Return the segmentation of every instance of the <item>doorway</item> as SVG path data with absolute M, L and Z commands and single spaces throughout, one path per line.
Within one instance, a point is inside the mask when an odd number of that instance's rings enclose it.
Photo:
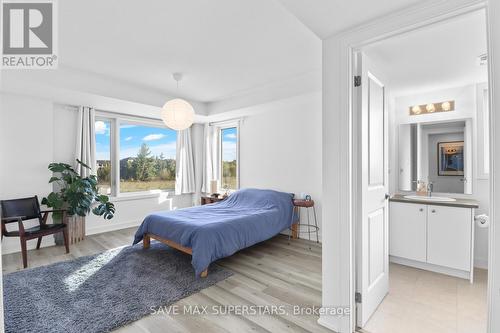
M 487 219 L 490 214 L 489 140 L 488 79 L 485 10 L 477 10 L 355 49 L 352 63 L 357 76 L 353 93 L 354 124 L 359 124 L 353 139 L 354 158 L 360 167 L 354 178 L 355 197 L 362 199 L 354 205 L 355 300 L 356 304 L 355 325 L 371 333 L 398 331 L 441 331 L 486 333 L 487 316 L 487 275 L 488 236 Z

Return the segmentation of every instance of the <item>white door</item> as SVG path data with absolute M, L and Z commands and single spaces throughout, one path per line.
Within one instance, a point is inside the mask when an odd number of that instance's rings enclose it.
M 358 186 L 362 198 L 356 226 L 357 238 L 357 325 L 362 328 L 369 319 L 388 292 L 389 285 L 388 268 L 389 261 L 388 246 L 388 202 L 386 194 L 388 193 L 388 137 L 387 128 L 388 120 L 387 113 L 386 88 L 378 73 L 369 59 L 361 53 L 358 62 L 358 73 L 361 73 L 361 86 L 353 89 L 358 89 L 358 109 L 361 113 L 361 131 L 359 137 L 361 141 L 358 145 L 358 151 L 362 154 L 358 158 L 362 165 L 360 178 L 362 182 Z

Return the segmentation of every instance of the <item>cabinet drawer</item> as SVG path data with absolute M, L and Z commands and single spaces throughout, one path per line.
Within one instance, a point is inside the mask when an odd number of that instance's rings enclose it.
M 389 251 L 390 255 L 422 262 L 426 262 L 426 246 L 427 230 L 426 223 L 428 206 L 421 204 L 406 203 L 396 202 L 390 202 L 389 244 Z
M 451 207 L 441 206 L 428 206 L 428 224 L 427 255 L 428 263 L 466 271 L 471 270 L 471 240 L 473 223 L 472 222 L 472 210 L 468 208 Z

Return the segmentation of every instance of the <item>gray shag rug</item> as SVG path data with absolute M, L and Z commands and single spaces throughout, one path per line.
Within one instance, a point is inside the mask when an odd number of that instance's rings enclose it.
M 180 252 L 160 243 L 152 242 L 150 249 L 144 251 L 141 244 L 115 249 L 99 254 L 8 274 L 3 277 L 5 321 L 6 332 L 52 332 L 77 333 L 106 332 L 139 319 L 161 306 L 167 306 L 229 277 L 232 273 L 215 264 L 210 265 L 208 278 L 196 278 L 191 263 L 191 256 Z

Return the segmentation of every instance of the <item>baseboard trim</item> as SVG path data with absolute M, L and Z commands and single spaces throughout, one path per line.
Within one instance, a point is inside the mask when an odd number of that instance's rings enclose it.
M 469 280 L 470 278 L 470 272 L 445 267 L 441 266 L 412 260 L 398 257 L 390 256 L 389 258 L 390 262 L 403 265 L 421 269 L 452 276 Z
M 487 270 L 488 268 L 488 260 L 483 258 L 475 258 L 474 263 L 474 267 Z
M 137 220 L 133 220 L 131 221 L 122 222 L 118 223 L 114 223 L 106 224 L 106 221 L 103 221 L 103 224 L 98 226 L 89 226 L 87 225 L 86 235 L 91 235 L 103 233 L 118 230 L 139 226 L 142 222 L 142 221 Z
M 334 332 L 340 332 L 339 326 L 338 328 L 337 325 L 336 325 L 327 320 L 322 316 L 320 316 L 320 317 L 317 321 L 318 324 Z

